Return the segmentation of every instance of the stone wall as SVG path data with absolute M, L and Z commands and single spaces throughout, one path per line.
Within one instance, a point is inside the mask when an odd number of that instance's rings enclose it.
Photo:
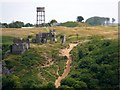
M 47 43 L 49 39 L 51 43 L 52 42 L 53 42 L 57 41 L 56 36 L 56 31 L 55 30 L 51 30 L 47 33 L 40 33 L 36 34 L 36 39 L 35 37 L 36 41 L 35 39 L 36 43 Z M 33 41 L 34 41 L 34 40 L 33 39 Z
M 30 48 L 30 44 L 29 39 L 25 39 L 27 40 L 20 38 L 14 38 L 13 43 L 10 47 L 10 52 L 13 54 L 22 54 L 23 53 Z

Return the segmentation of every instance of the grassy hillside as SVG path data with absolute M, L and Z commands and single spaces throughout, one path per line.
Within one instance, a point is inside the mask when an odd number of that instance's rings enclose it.
M 76 22 L 64 22 L 66 23 L 62 23 L 61 26 L 70 27 L 77 27 L 79 24 Z
M 3 38 L 3 44 L 2 42 L 3 48 L 3 53 L 5 53 L 8 49 L 9 51 L 9 46 L 12 42 L 13 37 L 26 37 L 30 35 L 34 37 L 36 33 L 42 32 L 46 32 L 50 29 L 56 29 L 58 42 L 57 43 L 37 44 L 31 44 L 30 49 L 23 54 L 19 55 L 15 55 L 11 54 L 2 60 L 6 63 L 7 68 L 12 71 L 12 73 L 8 75 L 3 75 L 3 87 L 4 89 L 9 88 L 43 88 L 55 88 L 54 83 L 57 78 L 63 73 L 65 67 L 66 61 L 66 57 L 60 56 L 59 53 L 60 49 L 67 47 L 68 47 L 68 44 L 74 42 L 78 41 L 80 42 L 86 40 L 93 40 L 89 42 L 90 43 L 81 44 L 71 52 L 72 55 L 74 60 L 71 67 L 71 72 L 66 80 L 70 77 L 70 82 L 68 79 L 68 82 L 77 83 L 75 87 L 82 86 L 89 89 L 94 88 L 98 85 L 98 88 L 102 88 L 103 85 L 109 86 L 109 85 L 117 87 L 116 80 L 117 72 L 116 73 L 117 67 L 117 65 L 115 60 L 117 60 L 117 51 L 113 48 L 117 48 L 117 43 L 116 38 L 117 40 L 118 34 L 117 27 L 100 26 L 90 27 L 92 26 L 78 27 L 67 27 L 59 26 L 59 27 L 37 28 L 27 28 L 21 29 L 23 28 L 13 29 L 5 28 L 4 27 L 2 36 Z M 66 37 L 66 44 L 62 46 L 60 43 L 60 35 L 65 33 Z M 64 79 L 62 85 L 60 88 L 65 87 L 69 88 L 70 87 L 74 87 L 64 83 Z M 113 40 L 109 40 L 103 41 L 104 38 L 111 39 L 115 39 Z M 111 77 L 110 74 L 114 77 L 110 79 L 109 78 Z M 111 81 L 113 80 L 116 81 L 116 82 Z M 105 77 L 100 77 L 100 76 L 104 76 Z M 95 38 L 98 40 L 94 40 Z M 101 81 L 104 80 L 105 78 L 105 81 Z M 78 38 L 77 36 L 78 33 Z M 92 80 L 93 82 L 90 81 Z M 76 82 L 71 82 L 74 81 Z M 88 81 L 90 82 L 85 82 Z M 96 86 L 91 86 L 94 85 Z
M 4 56 L 4 55 L 9 49 L 9 47 L 12 43 L 14 37 L 12 36 L 1 36 L 2 41 L 1 39 L 2 42 L 1 44 L 2 48 L 2 56 Z
M 72 68 L 71 72 L 67 78 L 62 81 L 62 85 L 61 88 L 65 87 L 76 88 L 86 89 L 91 90 L 89 89 L 95 90 L 99 89 L 106 90 L 110 89 L 115 90 L 117 90 L 119 85 L 118 84 L 119 82 L 118 77 L 118 44 L 117 40 L 107 40 L 95 39 L 95 38 L 90 41 L 91 42 L 81 44 L 76 47 L 71 53 L 73 58 Z
M 86 23 L 76 22 L 71 22 L 73 21 L 69 22 L 71 21 L 63 23 L 62 22 L 61 26 L 69 27 L 73 27 L 71 28 L 76 27 L 84 27 L 91 26 Z
M 66 58 L 61 56 L 59 56 L 59 49 L 63 48 L 65 46 L 61 46 L 59 43 L 51 44 L 47 43 L 49 44 L 37 45 L 39 44 L 32 44 L 30 49 L 23 54 L 21 55 L 12 55 L 12 54 L 5 58 L 4 60 L 8 69 L 13 71 L 13 73 L 9 75 L 3 75 L 3 88 L 10 87 L 8 88 L 12 88 L 15 84 L 15 87 L 19 88 L 25 88 L 32 87 L 30 88 L 37 87 L 46 87 L 43 85 L 47 85 L 47 82 L 49 85 L 50 81 L 52 83 L 54 83 L 55 79 L 58 77 L 57 72 L 57 70 L 60 76 L 63 72 L 66 60 Z M 44 66 L 47 61 L 48 63 L 48 59 L 52 59 L 53 63 L 54 64 L 48 67 L 41 67 Z M 14 78 L 18 78 L 18 81 L 15 82 Z M 14 84 L 10 86 L 9 83 L 10 83 Z M 59 67 L 59 72 L 58 70 Z M 30 82 L 32 83 L 29 83 Z M 18 84 L 20 85 L 17 85 Z

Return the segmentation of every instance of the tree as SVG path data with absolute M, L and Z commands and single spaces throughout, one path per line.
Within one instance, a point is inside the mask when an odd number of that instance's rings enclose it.
M 58 22 L 54 19 L 50 21 L 50 24 L 53 24 Z
M 34 24 L 27 23 L 23 26 L 28 27 L 32 27 L 33 25 Z
M 61 83 L 61 85 L 66 85 L 70 87 L 72 87 L 75 83 L 75 79 L 71 78 L 65 78 L 67 79 L 63 79 Z
M 2 23 L 2 27 L 7 28 L 8 28 L 8 24 L 6 23 Z
M 106 24 L 108 25 L 110 21 L 110 17 L 109 19 L 108 17 L 104 19 L 106 19 Z
M 8 26 L 10 27 L 8 28 L 15 28 L 15 25 L 12 23 L 11 22 Z
M 85 19 L 81 16 L 78 16 L 77 18 L 77 22 L 83 22 L 81 21 Z
M 85 82 L 76 80 L 73 78 L 65 78 L 67 79 L 63 79 L 61 83 L 62 87 L 61 85 L 62 88 L 63 86 L 66 87 L 77 88 L 75 89 L 79 88 L 77 89 L 87 88 L 87 84 Z
M 112 23 L 116 22 L 115 21 L 114 17 L 113 19 L 112 17 Z
M 76 81 L 74 85 L 74 88 L 78 89 L 82 89 L 85 90 L 83 89 L 87 88 L 87 84 L 85 82 L 81 81 Z
M 94 17 L 88 18 L 85 22 L 91 25 L 95 25 L 93 26 L 98 25 L 104 25 L 105 23 L 108 24 L 110 19 L 111 18 L 100 17 L 96 16 Z
M 24 23 L 20 21 L 16 21 L 14 22 L 13 20 L 13 22 L 9 24 L 9 28 L 20 28 L 24 26 Z
M 7 90 L 15 88 L 21 88 L 22 86 L 21 85 L 20 78 L 18 76 L 14 75 L 11 75 L 7 76 L 3 76 L 2 81 L 3 81 L 2 88 L 3 90 Z

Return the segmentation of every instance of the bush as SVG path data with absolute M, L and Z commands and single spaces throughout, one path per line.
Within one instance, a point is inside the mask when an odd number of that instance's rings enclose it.
M 20 63 L 28 67 L 30 67 L 34 65 L 39 63 L 40 61 L 44 60 L 44 57 L 40 55 L 39 56 L 36 50 L 36 53 L 34 49 L 32 50 L 31 48 L 30 50 L 25 52 L 21 57 L 22 58 L 19 58 Z
M 65 86 L 69 86 L 66 88 L 70 87 L 73 88 L 77 88 L 75 89 L 79 88 L 80 89 L 87 88 L 87 86 L 85 82 L 81 81 L 76 81 L 75 79 L 71 78 L 67 78 L 63 80 L 62 80 L 61 84 L 62 86 L 61 87 Z
M 88 87 L 86 88 L 91 89 L 95 89 L 95 90 L 99 88 L 99 89 L 103 89 L 104 88 L 108 89 L 108 87 L 112 88 L 113 89 L 118 88 L 118 83 L 119 81 L 117 80 L 118 76 L 118 65 L 117 60 L 119 59 L 115 57 L 118 57 L 118 44 L 117 40 L 102 40 L 98 38 L 94 39 L 91 38 L 92 41 L 89 42 L 84 44 L 79 45 L 75 48 L 74 49 L 71 53 L 74 60 L 73 64 L 77 65 L 75 67 L 71 67 L 76 71 L 72 71 L 69 77 L 70 79 L 71 77 L 73 81 L 77 80 L 85 82 Z M 64 84 L 69 86 L 69 83 L 66 84 Z M 76 87 L 78 86 L 77 84 Z
M 67 78 L 63 80 L 62 79 L 61 85 L 66 85 L 70 87 L 72 87 L 75 83 L 75 79 L 71 78 Z
M 2 89 L 5 90 L 16 88 L 21 88 L 22 86 L 21 85 L 20 78 L 18 76 L 14 75 L 9 75 L 11 76 L 3 76 L 3 77 L 2 81 L 3 79 Z

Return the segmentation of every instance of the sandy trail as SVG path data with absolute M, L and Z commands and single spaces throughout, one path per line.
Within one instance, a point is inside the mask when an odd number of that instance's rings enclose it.
M 78 45 L 79 44 L 69 44 L 69 48 L 62 49 L 61 51 L 60 51 L 62 56 L 67 56 L 66 68 L 65 68 L 63 73 L 62 76 L 57 77 L 59 78 L 55 81 L 55 85 L 57 89 L 60 85 L 61 80 L 63 79 L 69 74 L 70 70 L 70 66 L 72 62 L 72 58 L 70 56 L 70 52 L 74 47 Z

